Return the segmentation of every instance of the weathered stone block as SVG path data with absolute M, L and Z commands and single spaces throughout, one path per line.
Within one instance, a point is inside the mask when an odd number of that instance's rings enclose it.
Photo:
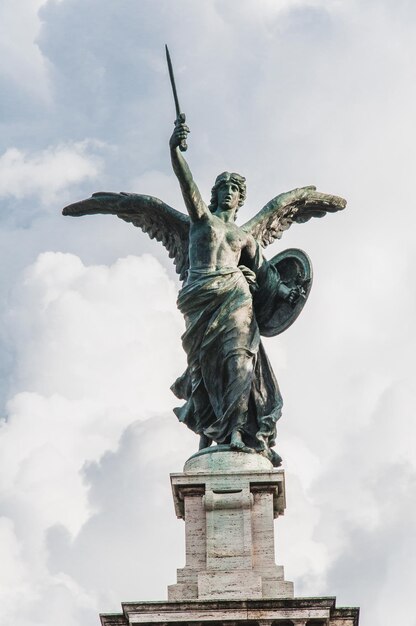
M 186 462 L 183 473 L 171 475 L 176 514 L 185 521 L 186 556 L 186 567 L 178 571 L 177 585 L 168 586 L 168 600 L 225 598 L 234 599 L 272 597 L 293 597 L 293 584 L 284 580 L 283 568 L 276 566 L 274 554 L 274 518 L 283 513 L 285 508 L 284 475 L 283 470 L 275 470 L 266 458 L 256 454 L 219 450 L 215 447 L 208 452 L 194 456 Z

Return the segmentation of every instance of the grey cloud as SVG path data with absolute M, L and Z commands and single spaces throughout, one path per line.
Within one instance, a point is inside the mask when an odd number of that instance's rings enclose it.
M 348 602 L 352 597 L 363 606 L 363 619 L 368 623 L 384 623 L 389 612 L 395 613 L 398 619 L 406 621 L 411 619 L 405 598 L 409 590 L 409 582 L 415 578 L 416 546 L 414 531 L 416 519 L 413 503 L 416 481 L 416 475 L 414 467 L 398 462 L 387 462 L 385 474 L 379 476 L 379 480 L 374 482 L 374 496 L 379 502 L 381 522 L 374 528 L 349 524 L 345 529 L 346 541 L 342 556 L 335 560 L 328 573 L 331 589 L 337 590 L 340 602 Z M 387 448 L 386 457 L 392 456 Z M 353 497 L 350 505 L 354 506 Z

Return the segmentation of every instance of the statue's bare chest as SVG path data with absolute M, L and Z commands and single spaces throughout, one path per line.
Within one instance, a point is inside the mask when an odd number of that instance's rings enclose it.
M 225 247 L 238 254 L 246 244 L 247 235 L 237 226 L 233 223 L 226 223 L 213 215 L 213 219 L 201 221 L 191 227 L 191 242 L 200 246 L 207 246 L 215 249 Z

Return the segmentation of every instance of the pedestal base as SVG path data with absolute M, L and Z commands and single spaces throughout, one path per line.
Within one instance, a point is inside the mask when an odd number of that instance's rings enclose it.
M 274 518 L 283 513 L 285 508 L 284 477 L 283 470 L 275 470 L 267 459 L 261 455 L 213 448 L 188 460 L 182 474 L 172 474 L 171 478 L 176 514 L 185 521 L 186 553 L 186 566 L 177 573 L 177 584 L 168 587 L 168 600 L 200 599 L 293 598 L 293 584 L 284 580 L 283 567 L 275 565 L 274 557 Z

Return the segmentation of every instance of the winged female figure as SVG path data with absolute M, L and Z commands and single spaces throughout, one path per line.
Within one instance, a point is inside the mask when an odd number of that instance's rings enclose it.
M 281 417 L 282 399 L 277 382 L 261 341 L 261 335 L 271 336 L 280 333 L 295 319 L 309 293 L 311 276 L 307 257 L 302 251 L 290 250 L 267 262 L 261 250 L 281 235 L 294 221 L 299 223 L 345 208 L 346 202 L 342 198 L 317 192 L 314 187 L 303 187 L 276 196 L 253 218 L 241 227 L 235 224 L 236 215 L 246 196 L 245 178 L 237 173 L 223 172 L 215 181 L 209 206 L 204 202 L 181 150 L 190 130 L 183 121 L 178 120 L 170 140 L 170 150 L 173 169 L 178 179 L 188 215 L 182 214 L 155 197 L 136 194 L 98 192 L 89 199 L 70 205 L 63 210 L 64 215 L 78 216 L 99 213 L 111 213 L 137 226 L 164 245 L 173 259 L 182 283 L 177 304 L 185 319 L 186 329 L 182 337 L 182 344 L 187 356 L 187 369 L 172 386 L 173 393 L 186 402 L 174 411 L 179 419 L 200 436 L 200 451 L 214 443 L 227 445 L 233 450 L 262 453 L 277 467 L 282 459 L 274 450 L 277 420 Z

